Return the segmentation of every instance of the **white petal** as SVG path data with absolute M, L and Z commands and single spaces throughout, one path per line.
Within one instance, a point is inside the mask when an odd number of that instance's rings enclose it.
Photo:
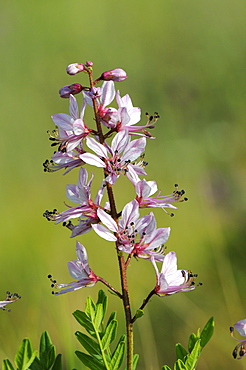
M 79 156 L 81 160 L 85 161 L 84 162 L 94 166 L 99 167 L 105 168 L 105 164 L 100 158 L 95 155 L 91 153 L 84 153 Z
M 118 133 L 117 133 L 112 141 L 112 146 L 111 144 L 112 151 L 114 154 L 116 150 L 118 153 L 118 154 L 124 151 L 128 144 L 130 140 L 130 136 L 128 134 L 126 130 L 123 130 Z
M 64 113 L 60 113 L 52 116 L 51 117 L 54 123 L 60 128 L 66 131 L 74 129 L 73 128 L 72 126 L 73 120 L 70 115 Z
M 70 95 L 70 106 L 69 108 L 71 117 L 76 120 L 78 117 L 78 105 L 75 97 L 71 94 Z
M 118 231 L 118 227 L 117 224 L 113 218 L 107 213 L 101 209 L 98 209 L 97 214 L 100 219 L 104 225 L 106 225 L 111 231 L 116 232 Z
M 94 230 L 98 235 L 106 240 L 111 241 L 116 241 L 117 239 L 105 226 L 98 224 L 92 224 L 92 227 Z
M 100 157 L 106 158 L 107 156 L 107 151 L 104 145 L 101 144 L 94 139 L 93 138 L 87 137 L 86 142 L 87 146 L 92 150 Z
M 100 100 L 103 106 L 104 107 L 110 104 L 113 100 L 115 96 L 115 89 L 113 81 L 105 81 L 102 86 L 101 88 L 101 92 L 102 94 Z

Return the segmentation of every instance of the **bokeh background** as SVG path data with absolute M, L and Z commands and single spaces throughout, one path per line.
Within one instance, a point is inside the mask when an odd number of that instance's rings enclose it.
M 229 335 L 229 326 L 246 317 L 245 190 L 245 66 L 246 59 L 245 28 L 246 5 L 244 0 L 187 0 L 119 1 L 46 0 L 40 1 L 20 0 L 2 1 L 0 17 L 1 69 L 1 121 L 0 202 L 1 206 L 0 299 L 4 299 L 7 290 L 21 294 L 23 298 L 11 306 L 12 312 L 0 312 L 0 360 L 13 357 L 23 338 L 28 336 L 37 349 L 41 332 L 47 329 L 58 351 L 63 353 L 64 369 L 84 368 L 73 353 L 80 348 L 73 333 L 80 329 L 71 313 L 76 309 L 83 309 L 88 293 L 95 299 L 101 285 L 60 296 L 52 296 L 47 274 L 51 273 L 60 282 L 71 282 L 65 261 L 75 259 L 75 240 L 69 238 L 69 231 L 61 226 L 48 223 L 41 215 L 47 209 L 65 210 L 65 184 L 77 182 L 77 171 L 64 175 L 60 172 L 51 174 L 42 172 L 42 162 L 52 154 L 46 131 L 54 127 L 50 116 L 55 113 L 68 112 L 68 101 L 58 97 L 58 90 L 61 86 L 75 82 L 86 84 L 86 75 L 68 76 L 64 71 L 69 63 L 93 60 L 96 78 L 103 71 L 119 67 L 127 71 L 129 79 L 117 85 L 122 95 L 129 92 L 135 106 L 140 106 L 143 113 L 158 111 L 161 117 L 154 132 L 156 140 L 148 141 L 146 153 L 148 180 L 156 180 L 163 194 L 171 193 L 175 182 L 185 189 L 190 201 L 180 204 L 172 219 L 162 211 L 155 212 L 159 227 L 171 226 L 172 232 L 166 247 L 177 252 L 179 267 L 198 273 L 203 286 L 190 293 L 182 293 L 165 298 L 154 297 L 145 310 L 145 315 L 135 325 L 135 352 L 140 354 L 139 370 L 156 370 L 166 363 L 172 367 L 175 357 L 175 343 L 180 342 L 186 347 L 189 334 L 202 327 L 212 315 L 216 323 L 214 337 L 205 349 L 198 366 L 199 370 L 228 369 L 246 369 L 246 360 L 236 361 L 230 355 L 236 343 Z M 94 271 L 119 287 L 116 257 L 112 245 L 101 241 L 92 232 L 78 239 L 88 248 L 90 264 Z M 136 310 L 155 282 L 152 266 L 146 261 L 132 261 L 129 275 L 133 306 Z M 135 195 L 124 179 L 120 179 L 116 187 L 119 209 Z M 109 310 L 117 309 L 121 319 L 122 309 L 118 299 L 110 295 Z M 121 323 L 120 332 L 125 329 Z

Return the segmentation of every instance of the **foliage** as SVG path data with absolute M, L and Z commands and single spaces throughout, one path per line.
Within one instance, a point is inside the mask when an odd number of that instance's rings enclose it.
M 14 362 L 17 370 L 62 370 L 61 354 L 56 355 L 55 347 L 52 343 L 49 335 L 47 331 L 44 331 L 41 336 L 40 343 L 39 354 L 37 350 L 33 351 L 31 342 L 28 338 L 24 338 L 15 356 Z M 2 370 L 15 370 L 15 368 L 12 364 L 8 359 L 4 359 L 2 365 Z
M 176 357 L 177 359 L 174 365 L 174 370 L 195 370 L 199 358 L 201 354 L 202 350 L 212 337 L 214 330 L 214 320 L 212 316 L 206 324 L 200 334 L 200 329 L 198 329 L 197 334 L 191 333 L 188 343 L 188 352 L 180 343 L 176 344 Z M 172 370 L 169 366 L 166 365 L 162 367 L 162 370 Z
M 116 338 L 118 323 L 116 319 L 116 313 L 115 311 L 111 313 L 105 326 L 104 321 L 107 308 L 107 297 L 101 289 L 98 294 L 98 299 L 96 303 L 89 297 L 87 297 L 85 311 L 76 310 L 73 314 L 76 319 L 79 323 L 87 332 L 89 336 L 79 331 L 78 330 L 75 334 L 78 340 L 84 348 L 89 354 L 79 351 L 75 352 L 80 361 L 90 369 L 95 370 L 115 370 L 119 369 L 123 361 L 125 350 L 125 344 L 126 338 L 123 334 L 119 339 L 113 351 L 111 350 L 110 345 Z M 134 369 L 136 368 L 138 356 L 135 354 Z

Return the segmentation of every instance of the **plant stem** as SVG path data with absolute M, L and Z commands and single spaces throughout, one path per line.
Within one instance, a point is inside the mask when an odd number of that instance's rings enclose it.
M 143 310 L 145 306 L 146 306 L 150 299 L 155 293 L 155 289 L 153 289 L 143 301 L 142 305 L 139 307 L 138 311 L 141 310 Z M 137 317 L 136 313 L 135 316 L 132 318 L 131 322 L 132 324 L 136 321 Z
M 118 249 L 117 241 L 116 243 L 116 249 L 119 266 L 122 292 L 121 298 L 122 298 L 124 308 L 126 325 L 127 345 L 127 370 L 132 370 L 133 366 L 133 325 L 131 313 L 130 301 L 128 291 L 127 275 L 126 272 L 127 267 L 125 264 L 124 256 L 122 254 Z M 114 220 L 118 223 L 118 217 L 112 186 L 112 184 L 106 182 L 108 198 L 110 205 L 111 215 Z M 94 113 L 100 144 L 104 144 L 105 138 L 103 134 L 100 118 L 98 114 L 98 108 L 97 104 L 96 99 L 92 99 L 93 103 Z M 91 89 L 94 85 L 92 71 L 88 71 Z M 107 174 L 104 168 L 104 176 L 106 179 Z

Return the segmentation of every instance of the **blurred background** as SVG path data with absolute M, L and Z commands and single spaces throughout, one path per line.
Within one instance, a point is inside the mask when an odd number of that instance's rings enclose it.
M 237 343 L 230 338 L 229 327 L 239 320 L 246 318 L 245 190 L 245 64 L 246 60 L 245 27 L 246 4 L 244 0 L 199 0 L 111 1 L 45 0 L 41 2 L 26 0 L 1 1 L 0 25 L 1 65 L 1 134 L 0 138 L 1 160 L 0 202 L 1 206 L 0 300 L 4 299 L 6 290 L 19 293 L 23 299 L 10 306 L 12 312 L 0 312 L 0 361 L 8 356 L 12 361 L 23 337 L 29 337 L 37 349 L 42 331 L 47 330 L 57 348 L 63 355 L 65 369 L 85 369 L 73 352 L 81 348 L 73 333 L 80 328 L 71 313 L 76 309 L 83 309 L 87 294 L 96 299 L 101 285 L 56 297 L 52 295 L 47 275 L 52 274 L 59 282 L 66 283 L 71 281 L 66 262 L 75 259 L 75 243 L 77 239 L 87 247 L 91 269 L 118 287 L 119 283 L 116 258 L 112 244 L 102 241 L 92 232 L 72 240 L 67 229 L 45 220 L 41 214 L 47 209 L 65 210 L 65 185 L 77 183 L 77 170 L 68 174 L 43 172 L 42 163 L 54 153 L 45 131 L 54 129 L 50 115 L 68 111 L 68 100 L 58 98 L 58 89 L 64 85 L 76 82 L 87 84 L 86 75 L 68 76 L 64 70 L 69 63 L 94 61 L 94 74 L 97 78 L 103 71 L 120 67 L 127 71 L 129 79 L 115 85 L 122 95 L 129 93 L 135 106 L 141 107 L 143 114 L 141 124 L 145 123 L 145 112 L 158 111 L 161 117 L 153 133 L 157 139 L 148 141 L 146 153 L 148 180 L 156 180 L 163 194 L 172 193 L 175 182 L 185 189 L 189 202 L 179 204 L 173 219 L 160 210 L 155 213 L 159 227 L 172 227 L 171 235 L 167 245 L 168 251 L 176 250 L 179 267 L 198 273 L 203 285 L 194 291 L 163 298 L 154 297 L 145 310 L 145 315 L 135 323 L 135 352 L 140 354 L 139 370 L 156 370 L 166 363 L 172 367 L 175 359 L 175 343 L 180 342 L 186 347 L 190 333 L 202 328 L 212 315 L 215 319 L 215 334 L 200 359 L 198 369 L 246 369 L 246 359 L 234 360 L 230 354 Z M 154 270 L 147 261 L 132 261 L 129 273 L 133 309 L 137 309 L 155 283 Z M 119 179 L 116 186 L 118 210 L 134 197 L 133 189 L 125 179 Z M 123 317 L 121 304 L 116 297 L 110 295 L 109 310 L 118 310 L 119 318 Z M 88 167 L 100 179 L 101 172 Z M 93 196 L 98 188 L 95 181 Z M 125 331 L 122 323 L 119 332 Z

